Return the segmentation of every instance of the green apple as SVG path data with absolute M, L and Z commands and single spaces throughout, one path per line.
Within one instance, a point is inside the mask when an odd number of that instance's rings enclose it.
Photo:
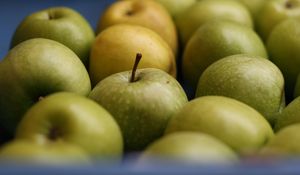
M 88 63 L 88 59 L 91 45 L 95 37 L 94 32 L 90 25 L 83 16 L 74 10 L 66 7 L 54 7 L 35 12 L 29 15 L 20 23 L 15 32 L 12 39 L 11 43 L 11 47 L 15 46 L 21 42 L 33 38 L 46 38 L 54 40 L 59 42 L 65 45 L 75 52 L 82 61 L 87 67 Z
M 275 156 L 281 156 L 279 157 L 286 156 L 292 157 L 299 156 L 300 154 L 300 134 L 299 136 L 300 128 L 300 124 L 294 124 L 283 128 L 278 132 L 276 134 L 266 145 L 260 152 L 260 155 Z
M 14 135 L 15 128 L 25 112 L 42 97 L 57 91 L 68 91 L 83 95 L 88 95 L 91 89 L 91 85 L 88 73 L 85 67 L 76 54 L 64 45 L 52 40 L 39 38 L 26 40 L 9 51 L 5 58 L 0 63 L 0 128 L 3 129 L 3 134 L 10 136 L 10 137 Z
M 79 147 L 89 155 L 95 159 L 112 160 L 112 161 L 121 159 L 123 148 L 123 138 L 119 127 L 114 119 L 109 112 L 92 100 L 86 97 L 76 94 L 68 92 L 59 92 L 45 97 L 28 110 L 20 122 L 17 129 L 16 136 L 17 139 L 24 139 L 46 147 L 57 144 L 57 149 L 59 149 L 59 143 L 64 144 L 64 143 L 74 145 Z
M 257 110 L 273 125 L 276 119 L 277 114 L 281 111 L 285 104 L 284 91 L 284 78 L 279 68 L 267 59 L 248 55 L 241 54 L 237 55 L 229 56 L 219 60 L 212 64 L 204 71 L 199 80 L 196 93 L 196 97 L 211 95 L 216 95 L 225 96 L 236 99 L 245 103 Z
M 277 131 L 289 125 L 296 123 L 300 123 L 300 117 L 299 119 L 300 109 L 300 97 L 296 97 L 291 103 L 289 103 L 287 107 L 283 109 L 283 110 L 279 115 L 274 129 Z
M 138 159 L 138 165 L 146 165 L 150 163 L 155 163 L 168 162 L 190 164 L 203 164 L 230 163 L 237 162 L 238 157 L 234 151 L 229 147 L 219 140 L 207 134 L 203 133 L 191 132 L 184 131 L 182 132 L 176 132 L 165 136 L 155 141 L 148 146 L 145 151 L 143 151 L 141 155 Z
M 246 6 L 251 14 L 253 19 L 259 18 L 259 14 L 262 9 L 267 2 L 271 0 L 236 0 L 239 1 Z
M 91 50 L 89 71 L 91 79 L 93 86 L 97 84 L 101 80 L 112 74 L 124 71 L 131 70 L 134 59 L 137 52 L 141 52 L 143 55 L 143 59 L 140 64 L 140 68 L 147 68 L 149 67 L 161 69 L 175 77 L 176 77 L 176 61 L 173 53 L 171 49 L 165 41 L 157 34 L 151 30 L 142 26 L 126 24 L 120 24 L 109 27 L 100 33 L 96 38 Z
M 233 0 L 201 0 L 192 5 L 192 7 L 187 9 L 184 13 L 179 14 L 175 19 L 175 22 L 177 26 L 180 37 L 181 42 L 185 45 L 187 44 L 189 40 L 197 30 L 201 26 L 205 23 L 209 21 L 216 20 L 221 20 L 232 21 L 241 24 L 250 28 L 254 27 L 253 26 L 253 22 L 250 13 L 246 7 L 240 3 Z M 213 35 L 212 33 L 208 35 Z
M 186 10 L 190 7 L 195 3 L 198 1 L 196 0 L 155 0 L 164 6 L 166 8 L 173 18 L 174 18 L 178 15 L 185 12 L 185 10 Z
M 171 16 L 168 12 L 162 5 L 155 1 L 151 0 L 124 0 L 122 1 L 117 1 L 113 3 L 102 13 L 98 23 L 97 32 L 98 33 L 102 31 L 106 28 L 113 25 L 123 23 L 139 25 L 148 28 L 152 30 L 161 36 L 169 45 L 175 54 L 177 53 L 178 41 L 176 28 Z
M 286 19 L 291 18 L 297 18 L 297 20 L 300 20 L 300 0 L 271 0 L 266 3 L 259 14 L 259 18 L 258 16 L 256 20 L 257 26 L 257 31 L 264 41 L 268 41 L 267 40 L 271 32 L 275 26 Z M 283 32 L 286 33 L 288 32 Z
M 189 131 L 202 132 L 213 136 L 227 144 L 238 153 L 244 155 L 251 154 L 256 151 L 266 143 L 269 139 L 273 137 L 273 131 L 270 125 L 267 121 L 261 114 L 251 107 L 241 102 L 234 99 L 222 96 L 203 96 L 190 101 L 177 113 L 171 118 L 164 133 L 167 134 L 180 131 Z
M 300 21 L 292 19 L 283 22 L 276 26 L 271 33 L 267 42 L 267 48 L 271 61 L 275 63 L 279 67 L 282 72 L 285 79 L 285 90 L 287 98 L 287 101 L 290 101 L 299 94 L 297 89 L 295 89 L 296 81 L 300 71 Z
M 137 151 L 143 149 L 150 143 L 162 135 L 169 119 L 177 112 L 178 112 L 187 101 L 186 95 L 183 89 L 176 79 L 160 69 L 152 68 L 138 69 L 135 74 L 136 65 L 130 76 L 131 71 L 120 72 L 112 75 L 99 82 L 90 93 L 89 97 L 97 102 L 110 112 L 119 124 L 123 134 L 125 146 L 125 150 L 130 151 Z
M 206 68 L 211 64 L 216 61 L 224 57 L 237 54 L 247 54 L 260 57 L 267 58 L 267 53 L 265 47 L 263 43 L 257 34 L 251 29 L 247 27 L 240 25 L 236 23 L 224 21 L 213 21 L 203 25 L 203 26 L 198 29 L 188 43 L 184 50 L 183 56 L 182 67 L 183 77 L 184 83 L 190 85 L 194 91 L 197 85 L 198 80 L 201 75 Z
M 33 142 L 28 141 L 24 140 L 16 140 L 6 144 L 1 148 L 0 153 L 0 160 L 7 162 L 12 162 L 22 164 L 29 164 L 50 165 L 61 166 L 77 164 L 91 164 L 91 158 L 80 148 L 76 146 L 61 142 L 56 142 L 52 143 L 52 142 L 46 145 L 40 145 Z

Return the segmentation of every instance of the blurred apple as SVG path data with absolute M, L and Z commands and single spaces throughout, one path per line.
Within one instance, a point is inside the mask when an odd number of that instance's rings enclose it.
M 237 162 L 238 157 L 234 151 L 229 147 L 219 140 L 209 135 L 203 133 L 191 132 L 176 132 L 165 136 L 155 141 L 143 151 L 141 155 L 138 159 L 138 166 L 146 166 L 150 164 L 161 163 L 168 163 L 195 164 L 226 164 L 230 163 Z
M 162 5 L 155 1 L 151 0 L 124 0 L 115 2 L 104 11 L 101 15 L 100 19 L 98 23 L 97 32 L 98 33 L 102 31 L 108 27 L 113 25 L 122 23 L 139 25 L 148 28 L 152 30 L 161 36 L 169 45 L 173 51 L 176 56 L 178 44 L 177 33 L 175 25 L 171 17 L 166 9 Z
M 271 0 L 236 0 L 239 1 L 247 7 L 252 16 L 252 18 L 256 20 L 257 17 L 259 17 L 259 14 L 262 9 L 267 2 Z
M 41 98 L 49 94 L 60 91 L 67 91 L 76 93 L 82 95 L 88 95 L 91 89 L 90 79 L 88 73 L 83 64 L 75 53 L 65 46 L 55 41 L 47 39 L 38 38 L 26 40 L 12 49 L 0 63 L 0 128 L 3 129 L 4 135 L 13 136 L 17 125 L 26 111 Z
M 244 55 L 234 55 L 223 58 L 212 64 L 204 71 L 199 80 L 196 93 L 196 97 L 208 95 L 217 95 L 230 97 L 238 100 L 244 102 L 258 111 L 273 125 L 276 119 L 277 114 L 281 111 L 285 104 L 284 91 L 284 79 L 282 74 L 278 67 L 268 60 L 267 59 L 254 56 Z
M 13 36 L 11 43 L 11 47 L 15 46 L 21 42 L 33 38 L 45 38 L 54 40 L 59 42 L 65 45 L 75 52 L 82 61 L 87 67 L 88 63 L 88 59 L 91 45 L 95 37 L 94 32 L 90 25 L 83 16 L 74 10 L 70 8 L 66 7 L 54 7 L 35 12 L 24 18 L 17 28 Z
M 283 157 L 281 156 L 292 157 L 299 156 L 300 154 L 300 134 L 299 136 L 300 128 L 300 124 L 294 124 L 283 128 L 278 132 L 276 134 L 266 145 L 260 152 L 260 155 L 269 156 L 276 156 Z
M 250 13 L 246 7 L 240 3 L 233 0 L 199 0 L 183 13 L 176 16 L 175 22 L 178 28 L 179 36 L 180 34 L 180 39 L 184 46 L 188 43 L 189 40 L 197 30 L 201 26 L 207 22 L 214 20 L 223 20 L 235 22 L 251 28 L 253 27 L 253 22 Z M 208 34 L 211 35 L 213 34 Z
M 74 165 L 78 165 L 91 164 L 91 160 L 89 156 L 80 148 L 76 146 L 61 142 L 53 142 L 55 143 L 50 142 L 45 145 L 40 145 L 34 142 L 23 140 L 16 140 L 6 144 L 1 148 L 0 153 L 0 157 L 1 161 L 16 163 L 21 164 L 25 164 L 52 165 L 59 166 Z
M 285 79 L 285 90 L 288 102 L 292 101 L 295 96 L 299 95 L 298 86 L 295 90 L 296 81 L 300 71 L 300 21 L 291 19 L 281 23 L 273 29 L 267 42 L 267 48 L 271 61 L 275 63 L 279 67 L 282 72 Z
M 243 155 L 252 154 L 265 144 L 269 139 L 273 137 L 273 130 L 265 118 L 261 114 L 251 107 L 237 100 L 221 96 L 203 96 L 195 99 L 189 102 L 177 113 L 171 118 L 166 129 L 165 133 L 168 134 L 180 131 L 189 131 L 202 132 L 213 136 L 227 144 L 238 153 Z
M 25 139 L 45 147 L 57 144 L 57 149 L 59 149 L 59 144 L 69 144 L 77 146 L 81 148 L 90 156 L 95 159 L 104 160 L 119 161 L 122 156 L 123 146 L 123 142 L 121 132 L 116 122 L 109 112 L 99 105 L 86 97 L 71 93 L 63 92 L 59 92 L 46 97 L 37 103 L 31 108 L 29 109 L 19 124 L 17 129 L 16 138 L 19 139 Z
M 196 0 L 155 0 L 164 6 L 166 8 L 173 18 L 174 18 L 178 15 L 185 12 L 185 10 L 186 10 L 190 7 L 195 3 L 198 1 Z
M 300 0 L 271 0 L 267 2 L 266 3 L 259 14 L 259 16 L 256 20 L 257 26 L 257 31 L 264 41 L 268 41 L 267 40 L 271 32 L 275 26 L 286 19 L 291 18 L 295 18 L 300 21 Z M 288 32 L 283 32 L 286 33 Z
M 259 37 L 253 30 L 249 28 L 236 23 L 224 21 L 213 21 L 205 24 L 196 31 L 193 36 L 190 40 L 185 48 L 183 56 L 182 68 L 183 76 L 184 83 L 192 87 L 192 91 L 195 91 L 197 84 L 199 78 L 203 72 L 209 65 L 218 60 L 224 57 L 237 54 L 245 54 L 267 58 L 267 53 L 265 47 L 263 43 Z
M 141 58 L 141 54 L 137 54 L 137 60 L 132 72 L 128 71 L 117 73 L 110 76 L 99 82 L 90 93 L 89 97 L 97 102 L 111 113 L 118 123 L 122 131 L 124 139 L 126 151 L 137 151 L 143 149 L 150 143 L 162 135 L 169 119 L 177 112 L 178 112 L 187 101 L 186 94 L 178 82 L 171 76 L 162 70 L 154 68 L 136 69 L 138 60 Z
M 100 33 L 96 38 L 91 50 L 90 63 L 89 71 L 91 79 L 93 86 L 97 84 L 101 80 L 112 74 L 117 73 L 122 71 L 131 70 L 132 66 L 134 62 L 134 58 L 137 52 L 141 52 L 143 55 L 143 59 L 140 64 L 140 68 L 147 68 L 151 67 L 160 69 L 176 77 L 176 61 L 173 53 L 171 49 L 165 41 L 157 34 L 151 30 L 147 28 L 136 25 L 123 24 L 119 24 L 110 27 Z
M 299 119 L 300 113 L 300 97 L 296 97 L 291 103 L 289 103 L 287 107 L 283 109 L 283 110 L 279 115 L 275 126 L 275 130 L 277 131 L 289 125 L 296 123 L 300 123 L 300 117 Z

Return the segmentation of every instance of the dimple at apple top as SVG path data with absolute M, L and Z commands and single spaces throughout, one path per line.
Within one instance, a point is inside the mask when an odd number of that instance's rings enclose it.
M 24 175 L 31 174 L 52 174 L 103 174 L 107 175 L 114 174 L 121 174 L 125 175 L 130 174 L 162 174 L 166 175 L 168 174 L 172 175 L 181 174 L 232 174 L 237 175 L 244 174 L 242 175 L 253 174 L 274 174 L 272 175 L 281 174 L 300 174 L 300 160 L 296 159 L 269 161 L 263 162 L 265 161 L 253 159 L 242 162 L 238 164 L 228 166 L 220 165 L 187 166 L 183 167 L 179 166 L 160 166 L 135 169 L 129 166 L 125 163 L 124 165 L 111 167 L 109 166 L 101 166 L 101 164 L 93 166 L 76 166 L 48 167 L 47 166 L 41 167 L 18 165 L 12 165 L 5 162 L 0 162 L 0 174 L 20 174 Z M 82 14 L 90 23 L 95 30 L 96 25 L 100 15 L 104 8 L 111 4 L 114 0 L 47 0 L 39 1 L 41 0 L 5 0 L 0 2 L 0 21 L 1 25 L 0 30 L 1 39 L 0 46 L 0 60 L 2 60 L 7 53 L 9 49 L 11 38 L 17 26 L 24 17 L 33 12 L 46 8 L 58 6 L 65 6 L 73 8 Z

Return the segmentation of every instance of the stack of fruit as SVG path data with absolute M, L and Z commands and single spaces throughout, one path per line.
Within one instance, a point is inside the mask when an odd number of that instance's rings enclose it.
M 12 38 L 10 50 L 0 63 L 0 135 L 1 141 L 0 158 L 10 161 L 50 164 L 92 164 L 100 160 L 114 164 L 119 163 L 132 153 L 137 153 L 136 162 L 140 167 L 158 161 L 176 162 L 192 164 L 215 163 L 236 163 L 250 156 L 262 158 L 300 155 L 300 116 L 300 38 L 300 0 L 121 0 L 113 3 L 102 13 L 97 27 L 94 31 L 83 15 L 67 7 L 56 7 L 43 10 L 30 14 L 19 24 Z

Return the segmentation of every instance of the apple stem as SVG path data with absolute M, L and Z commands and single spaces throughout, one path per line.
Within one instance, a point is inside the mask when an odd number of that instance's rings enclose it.
M 135 77 L 137 68 L 140 61 L 142 57 L 142 54 L 141 53 L 137 53 L 136 56 L 135 62 L 133 67 L 131 76 L 130 81 L 131 82 L 135 82 Z
M 130 16 L 134 13 L 132 11 L 128 11 L 126 14 L 126 15 Z
M 61 133 L 59 131 L 57 128 L 52 128 L 50 131 L 49 135 L 48 136 L 50 140 L 54 141 L 59 138 Z
M 54 14 L 51 12 L 49 12 L 49 20 L 55 19 L 54 18 Z

